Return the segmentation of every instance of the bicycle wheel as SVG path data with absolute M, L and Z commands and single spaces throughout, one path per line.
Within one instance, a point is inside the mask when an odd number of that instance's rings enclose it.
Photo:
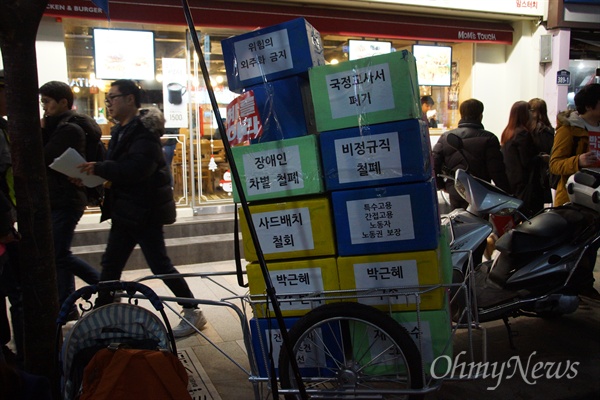
M 406 330 L 389 316 L 372 307 L 358 303 L 330 303 L 319 307 L 301 318 L 289 331 L 289 338 L 305 387 L 311 398 L 359 399 L 417 399 L 423 396 L 409 396 L 398 391 L 423 388 L 423 376 L 420 352 Z M 279 358 L 279 376 L 282 389 L 297 389 L 298 387 L 286 348 L 282 346 Z M 295 394 L 288 394 L 285 399 L 296 399 L 300 397 Z

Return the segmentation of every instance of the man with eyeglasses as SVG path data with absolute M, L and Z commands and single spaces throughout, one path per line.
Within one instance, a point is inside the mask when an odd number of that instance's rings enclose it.
M 75 291 L 75 285 L 74 274 L 89 284 L 99 283 L 100 273 L 86 262 L 72 254 L 71 247 L 75 229 L 84 212 L 87 205 L 87 196 L 84 188 L 73 183 L 69 177 L 48 167 L 52 162 L 69 148 L 73 148 L 85 157 L 86 133 L 78 124 L 69 122 L 76 114 L 95 123 L 91 117 L 78 114 L 73 110 L 74 96 L 70 86 L 64 82 L 50 81 L 41 86 L 39 90 L 40 100 L 44 113 L 41 123 L 44 147 L 44 154 L 50 202 L 59 301 L 61 305 L 70 294 Z M 77 309 L 73 307 L 68 317 L 69 320 L 76 320 L 79 316 Z
M 175 223 L 176 213 L 169 172 L 161 146 L 161 137 L 165 131 L 163 114 L 156 108 L 141 110 L 141 90 L 133 80 L 122 80 L 113 82 L 104 100 L 110 117 L 117 123 L 112 129 L 105 162 L 86 162 L 80 166 L 82 172 L 100 176 L 109 182 L 106 190 L 102 218 L 112 220 L 107 246 L 101 262 L 102 266 L 101 280 L 119 280 L 126 263 L 136 244 L 140 246 L 152 273 L 157 275 L 178 273 L 167 254 L 164 236 L 163 225 Z M 175 338 L 187 336 L 206 325 L 206 318 L 196 305 L 182 301 L 182 316 L 191 324 L 181 321 L 173 330 Z M 194 298 L 184 278 L 178 277 L 173 279 L 165 279 L 165 283 L 178 298 Z M 96 307 L 112 302 L 112 293 L 100 292 L 96 301 Z

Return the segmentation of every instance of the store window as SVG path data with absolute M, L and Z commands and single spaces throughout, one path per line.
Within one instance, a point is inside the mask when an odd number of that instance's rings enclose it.
M 570 81 L 567 99 L 568 107 L 574 109 L 574 95 L 584 86 L 591 83 L 600 83 L 600 48 L 598 45 L 598 38 L 600 35 L 600 31 L 588 31 L 572 30 L 571 35 L 569 67 L 570 75 Z
M 167 119 L 166 151 L 172 158 L 173 185 L 177 203 L 193 207 L 215 202 L 232 201 L 229 168 L 221 136 L 196 54 L 189 34 L 184 26 L 157 25 L 111 22 L 110 29 L 152 31 L 154 38 L 154 78 L 138 81 L 144 92 L 143 106 L 157 106 L 163 110 Z M 417 42 L 413 40 L 368 38 L 322 35 L 325 61 L 332 64 L 356 58 L 350 46 L 364 41 L 377 51 L 412 51 L 413 45 L 419 44 L 452 48 L 451 79 L 443 85 L 420 86 L 420 95 L 431 95 L 435 102 L 434 108 L 438 128 L 432 131 L 432 140 L 444 130 L 456 127 L 459 119 L 457 104 L 470 96 L 470 88 L 460 83 L 470 76 L 472 61 L 472 43 Z M 108 28 L 108 22 L 64 18 L 63 22 L 69 81 L 77 95 L 75 105 L 80 112 L 93 116 L 100 123 L 107 141 L 109 136 L 111 124 L 104 108 L 104 97 L 112 80 L 99 80 L 95 75 L 94 42 L 94 28 Z M 209 71 L 210 82 L 219 106 L 220 117 L 225 118 L 227 105 L 237 96 L 228 90 L 221 44 L 221 40 L 245 32 L 233 29 L 209 29 L 199 28 L 199 38 L 204 59 Z
M 142 24 L 120 23 L 112 22 L 109 29 L 122 32 L 151 31 L 154 38 L 154 77 L 137 81 L 143 89 L 142 107 L 156 106 L 165 112 L 167 132 L 163 138 L 165 153 L 172 159 L 171 168 L 175 196 L 179 205 L 199 205 L 206 202 L 216 202 L 231 199 L 231 191 L 224 183 L 229 167 L 216 121 L 197 59 L 189 35 L 183 26 L 155 25 L 149 27 Z M 112 124 L 104 108 L 104 97 L 113 79 L 102 80 L 94 74 L 97 68 L 95 57 L 94 29 L 106 28 L 107 22 L 70 19 L 64 19 L 63 24 L 69 81 L 76 95 L 75 106 L 79 112 L 93 116 L 103 129 L 104 138 L 108 141 Z M 236 96 L 228 90 L 220 43 L 223 39 L 242 32 L 213 30 L 199 33 L 203 53 L 222 116 L 227 105 Z M 115 50 L 114 60 L 110 60 L 115 70 L 119 69 L 122 54 Z M 173 66 L 180 67 L 179 76 L 173 76 Z

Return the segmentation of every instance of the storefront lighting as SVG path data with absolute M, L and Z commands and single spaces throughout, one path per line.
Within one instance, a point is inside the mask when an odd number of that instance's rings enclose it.
M 334 58 L 335 59 L 331 59 L 330 64 L 333 65 L 338 64 L 339 62 L 338 60 Z
M 217 77 L 216 75 L 216 80 L 217 84 L 221 84 L 225 81 L 224 80 L 223 76 L 219 75 Z
M 74 93 L 78 93 L 80 92 L 80 88 L 78 86 L 74 86 L 72 89 Z
M 160 74 L 156 74 L 155 79 L 157 82 L 161 83 L 163 80 L 163 75 L 159 73 Z

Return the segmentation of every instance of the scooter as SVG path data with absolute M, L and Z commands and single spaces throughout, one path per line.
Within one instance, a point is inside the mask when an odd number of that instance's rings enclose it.
M 469 204 L 466 210 L 458 209 L 442 217 L 442 223 L 450 232 L 450 248 L 452 252 L 453 278 L 454 283 L 465 282 L 467 289 L 472 293 L 471 312 L 479 322 L 503 320 L 508 330 L 512 346 L 512 334 L 508 321 L 508 317 L 528 316 L 553 317 L 574 312 L 579 306 L 578 290 L 580 273 L 587 268 L 593 268 L 596 252 L 600 246 L 600 169 L 585 169 L 571 176 L 567 184 L 570 202 L 559 207 L 545 209 L 530 219 L 526 219 L 496 241 L 497 256 L 492 260 L 473 266 L 472 256 L 486 241 L 493 229 L 486 216 L 490 214 L 499 215 L 517 215 L 522 202 L 485 181 L 476 178 L 461 169 L 455 171 L 454 184 L 457 191 Z M 455 319 L 464 314 L 467 302 L 453 301 L 452 313 Z M 462 141 L 457 136 L 448 142 L 462 152 Z

